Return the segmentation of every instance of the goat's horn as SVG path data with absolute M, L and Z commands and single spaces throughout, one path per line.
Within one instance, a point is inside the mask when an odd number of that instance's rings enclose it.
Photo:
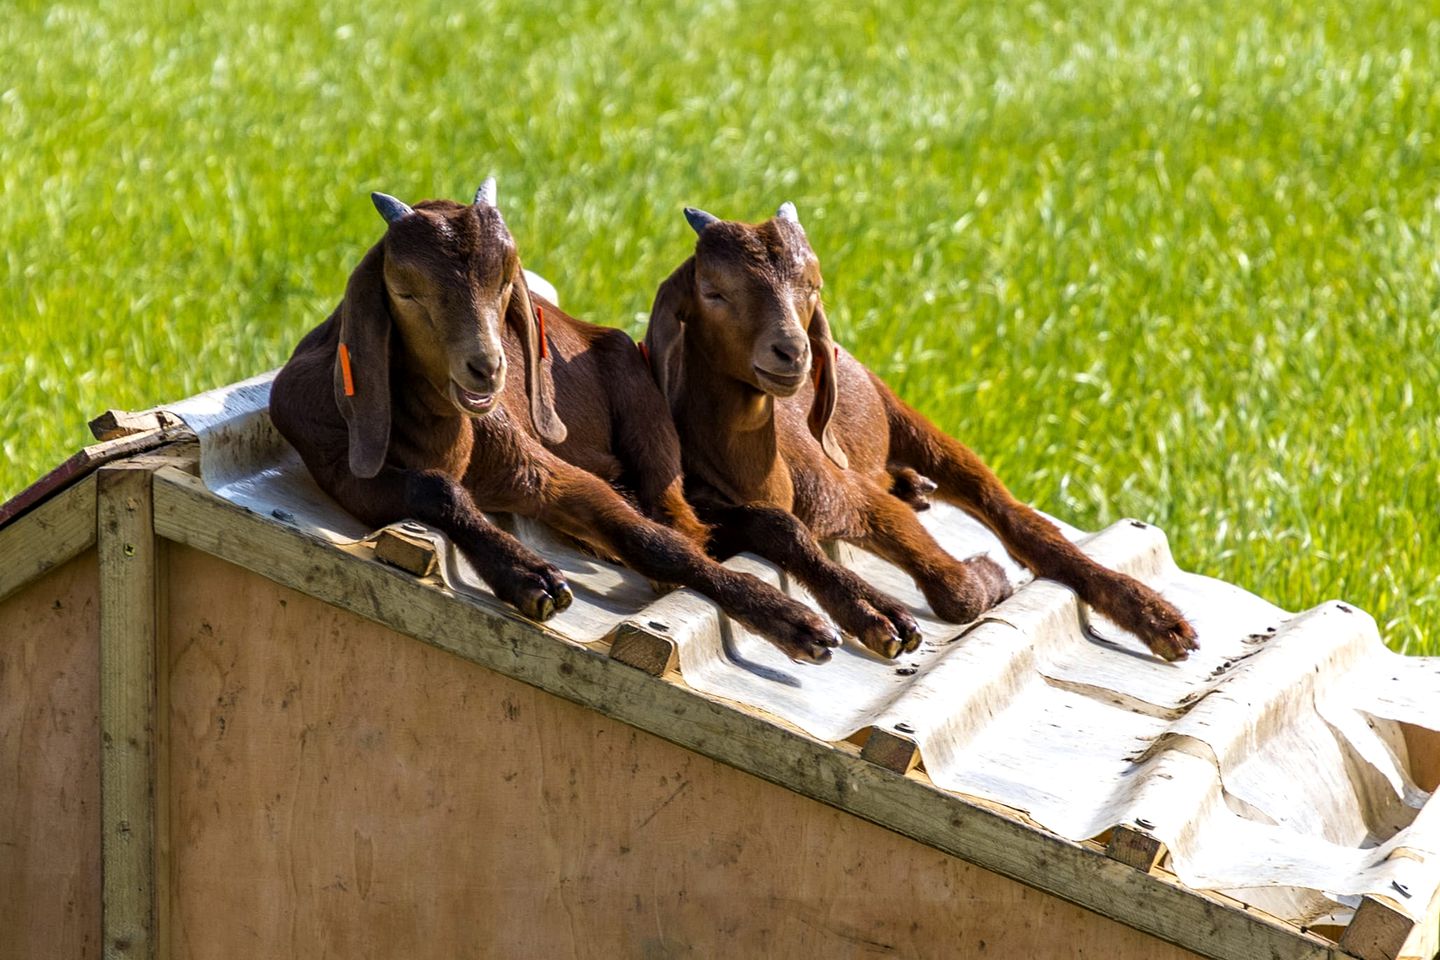
M 394 197 L 380 192 L 373 192 L 371 197 L 375 206 L 387 223 L 392 223 L 415 212 L 410 206 Z
M 780 219 L 789 221 L 799 225 L 800 223 L 795 205 L 790 201 L 785 201 L 779 207 L 776 212 L 776 217 Z
M 709 225 L 718 222 L 718 218 L 704 211 L 695 208 L 685 207 L 684 213 L 687 220 L 698 235 Z
M 484 180 L 476 192 L 473 203 L 477 205 L 481 204 L 493 207 L 497 205 L 497 193 L 495 177 L 491 176 Z

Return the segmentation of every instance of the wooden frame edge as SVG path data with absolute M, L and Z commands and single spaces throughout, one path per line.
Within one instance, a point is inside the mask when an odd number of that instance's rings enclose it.
M 85 551 L 96 543 L 96 478 L 90 475 L 0 529 L 0 556 L 13 558 L 0 567 L 0 601 Z
M 158 618 L 157 587 L 157 544 L 153 523 L 153 465 L 122 462 L 102 467 L 96 474 L 96 530 L 100 599 L 101 867 L 102 880 L 101 949 L 103 957 L 153 960 L 157 955 L 155 728 Z
M 199 550 L 490 669 L 911 838 L 946 853 L 1111 918 L 1150 935 L 1217 960 L 1263 956 L 1337 960 L 1344 955 L 1331 942 L 1224 898 L 1187 888 L 1167 876 L 1146 873 L 953 794 L 862 760 L 854 746 L 821 742 L 797 730 L 610 659 L 606 654 L 564 640 L 499 608 L 454 593 L 255 514 L 211 494 L 199 480 L 169 467 L 154 473 L 154 518 L 156 535 Z M 535 643 L 535 633 L 551 636 L 553 643 Z

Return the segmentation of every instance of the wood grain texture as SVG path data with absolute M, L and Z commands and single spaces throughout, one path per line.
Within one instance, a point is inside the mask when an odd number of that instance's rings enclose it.
M 873 726 L 861 750 L 862 759 L 898 773 L 904 774 L 915 768 L 920 760 L 919 748 L 912 738 Z
M 610 644 L 609 655 L 612 659 L 640 670 L 652 676 L 658 677 L 672 670 L 678 670 L 678 653 L 675 642 L 657 631 L 633 622 L 626 621 L 618 625 L 609 637 Z
M 417 577 L 425 577 L 434 572 L 438 564 L 433 543 L 422 538 L 407 536 L 393 529 L 385 529 L 380 532 L 373 543 L 377 559 L 408 572 Z
M 1106 848 L 1106 855 L 1118 861 L 1143 871 L 1148 871 L 1155 867 L 1166 852 L 1165 844 L 1147 833 L 1122 825 L 1114 828 Z
M 0 528 L 0 600 L 29 583 L 67 562 L 95 543 L 95 479 L 87 478 L 31 510 L 27 515 Z
M 153 535 L 150 469 L 121 463 L 102 468 L 97 475 L 97 548 L 99 563 L 100 633 L 101 822 L 103 901 L 102 942 L 105 957 L 150 958 L 155 956 L 155 893 L 154 744 L 156 608 L 156 542 Z
M 1194 956 L 1136 931 L 457 658 L 194 551 L 175 548 L 169 610 L 172 690 L 173 935 L 186 956 L 345 957 L 620 957 L 799 956 L 1180 958 Z
M 532 685 L 817 800 L 875 822 L 932 847 L 1212 957 L 1338 957 L 1334 944 L 1224 898 L 1190 890 L 1164 875 L 1143 873 L 1104 857 L 1103 852 L 1054 837 L 985 806 L 937 789 L 914 775 L 902 776 L 862 761 L 853 746 L 820 742 L 773 720 L 705 696 L 667 679 L 655 679 L 518 619 L 496 605 L 456 595 L 252 514 L 210 495 L 196 479 L 166 468 L 155 475 L 156 529 L 165 537 L 192 546 L 509 677 Z
M 1340 941 L 1342 947 L 1361 960 L 1398 960 L 1405 943 L 1416 926 L 1415 920 L 1387 898 L 1366 895 L 1362 900 L 1351 923 L 1345 928 Z
M 97 960 L 100 956 L 101 878 L 100 874 L 99 641 L 98 568 L 93 550 L 51 570 L 0 603 L 0 772 L 0 904 L 0 960 Z
M 4 526 L 60 492 L 73 487 L 77 481 L 91 474 L 101 465 L 158 447 L 169 440 L 193 435 L 186 428 L 178 427 L 172 429 L 125 436 L 83 448 L 11 499 L 0 505 L 0 527 Z

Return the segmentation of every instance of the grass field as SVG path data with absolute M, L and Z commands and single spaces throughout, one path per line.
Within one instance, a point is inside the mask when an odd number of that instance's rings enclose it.
M 1085 527 L 1133 514 L 1164 526 L 1182 565 L 1243 584 L 1294 609 L 1342 596 L 1375 613 L 1395 648 L 1440 653 L 1440 149 L 1440 24 L 1430 3 L 1347 0 L 1298 5 L 1267 2 L 865 3 L 687 3 L 665 13 L 640 4 L 377 3 L 361 15 L 329 3 L 137 3 L 9 5 L 0 17 L 0 324 L 0 495 L 12 494 L 86 440 L 85 419 L 107 407 L 142 408 L 274 367 L 339 298 L 349 268 L 383 228 L 366 194 L 468 197 L 487 172 L 499 175 L 502 205 L 529 264 L 555 281 L 572 313 L 639 332 L 655 286 L 692 246 L 681 205 L 754 220 L 793 198 L 826 268 L 827 300 L 838 337 L 911 400 L 986 456 L 1023 498 Z

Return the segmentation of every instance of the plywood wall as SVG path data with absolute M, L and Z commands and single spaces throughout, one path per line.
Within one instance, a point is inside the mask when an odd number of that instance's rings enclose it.
M 98 578 L 94 550 L 48 573 L 0 603 L 0 960 L 73 960 L 100 957 L 100 851 L 98 685 Z
M 168 884 L 173 952 L 185 958 L 522 957 L 1013 957 L 1176 958 L 1194 955 L 576 706 L 494 674 L 197 552 L 176 547 L 170 553 L 169 609 L 171 852 Z

